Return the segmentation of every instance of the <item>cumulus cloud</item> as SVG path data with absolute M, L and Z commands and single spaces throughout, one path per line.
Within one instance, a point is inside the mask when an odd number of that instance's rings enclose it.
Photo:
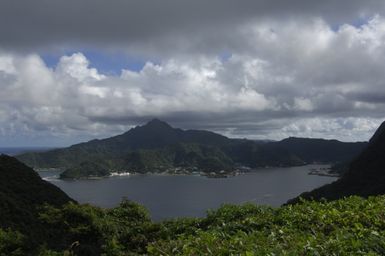
M 81 9 L 65 18 L 55 12 L 57 7 L 45 2 L 52 15 L 53 24 L 36 27 L 32 21 L 28 26 L 37 35 L 32 35 L 23 30 L 27 18 L 35 21 L 47 15 L 35 9 L 8 28 L 1 21 L 0 61 L 0 142 L 9 144 L 12 140 L 22 144 L 24 139 L 45 143 L 56 139 L 58 144 L 68 144 L 94 137 L 103 137 L 122 132 L 134 125 L 155 117 L 162 118 L 178 127 L 208 129 L 233 137 L 244 137 L 264 139 L 281 139 L 288 136 L 321 137 L 342 139 L 347 141 L 367 140 L 384 117 L 385 100 L 385 19 L 382 14 L 382 1 L 368 1 L 363 6 L 361 1 L 351 1 L 345 7 L 339 1 L 325 2 L 336 8 L 325 13 L 330 7 L 323 2 L 311 5 L 301 1 L 247 1 L 242 5 L 230 5 L 229 0 L 218 6 L 218 13 L 213 11 L 214 5 L 208 2 L 206 11 L 194 5 L 193 10 L 202 12 L 202 19 L 196 19 L 198 14 L 187 12 L 186 6 L 170 6 L 171 1 L 165 1 L 159 12 L 178 12 L 174 19 L 159 14 L 157 24 L 153 19 L 137 21 L 139 14 L 148 9 L 139 2 L 134 9 L 138 14 L 123 16 L 119 9 L 103 23 L 91 15 L 88 20 L 80 19 Z M 59 46 L 59 41 L 70 46 L 73 41 L 103 48 L 102 43 L 108 43 L 104 50 L 116 47 L 128 52 L 145 52 L 160 59 L 156 62 L 149 61 L 138 71 L 124 69 L 117 75 L 105 74 L 93 67 L 84 53 L 64 54 L 54 67 L 48 67 L 39 54 L 40 49 L 35 43 L 49 48 Z M 19 9 L 7 0 L 0 4 L 13 13 Z M 97 1 L 89 10 L 101 14 L 102 1 Z M 60 26 L 62 21 L 79 22 L 78 26 Z M 13 19 L 0 7 L 0 19 Z M 63 10 L 74 7 L 61 2 Z M 10 28 L 22 31 L 11 35 Z M 358 18 L 362 24 L 351 25 Z M 287 14 L 282 11 L 282 6 L 286 6 Z M 208 28 L 200 28 L 202 24 L 208 24 Z M 302 6 L 304 11 L 297 11 L 298 6 Z M 159 34 L 157 28 L 165 33 Z M 113 3 L 110 8 L 118 7 Z

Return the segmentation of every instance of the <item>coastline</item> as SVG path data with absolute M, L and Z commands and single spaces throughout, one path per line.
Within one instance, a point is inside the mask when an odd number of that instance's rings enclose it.
M 57 179 L 62 180 L 99 180 L 107 178 L 122 177 L 127 177 L 137 175 L 168 175 L 195 176 L 199 176 L 209 178 L 229 178 L 233 177 L 247 173 L 257 171 L 262 168 L 252 168 L 241 166 L 230 171 L 222 170 L 218 172 L 210 171 L 200 171 L 196 168 L 190 168 L 176 167 L 167 169 L 163 171 L 139 172 L 126 170 L 119 172 L 115 170 L 111 171 L 109 175 L 101 176 L 90 176 L 67 178 L 61 178 L 57 177 Z M 308 175 L 312 175 L 334 177 L 339 177 L 340 175 L 336 173 L 330 173 L 330 167 L 313 167 L 309 164 L 309 170 Z M 63 171 L 63 168 L 35 168 L 35 171 L 44 173 L 47 172 L 59 172 Z M 261 169 L 268 169 L 273 168 L 269 166 Z
M 337 173 L 333 173 L 332 174 L 330 166 L 329 168 L 322 167 L 324 168 L 315 168 L 309 169 L 308 175 L 310 175 L 325 176 L 330 177 L 339 177 L 341 176 Z

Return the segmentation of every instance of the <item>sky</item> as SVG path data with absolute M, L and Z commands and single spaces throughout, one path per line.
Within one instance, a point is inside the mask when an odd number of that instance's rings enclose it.
M 336 1 L 288 0 L 164 0 L 160 1 L 144 0 L 36 0 L 32 1 L 12 0 L 0 0 L 0 146 L 65 146 L 95 138 L 103 138 L 122 133 L 153 118 L 158 118 L 180 128 L 210 130 L 230 137 L 279 140 L 290 136 L 335 139 L 346 141 L 367 141 L 385 118 L 385 0 L 342 0 Z

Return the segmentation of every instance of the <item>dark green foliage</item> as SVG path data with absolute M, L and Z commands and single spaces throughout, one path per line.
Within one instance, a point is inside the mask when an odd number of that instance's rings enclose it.
M 205 255 L 385 255 L 385 195 L 367 198 L 352 197 L 330 202 L 302 201 L 298 204 L 276 208 L 246 204 L 241 206 L 225 205 L 217 210 L 210 211 L 206 218 L 187 218 L 171 220 L 158 223 L 151 222 L 145 209 L 138 204 L 125 200 L 117 207 L 112 209 L 103 209 L 87 205 L 79 205 L 71 203 L 59 208 L 47 206 L 42 210 L 40 218 L 49 229 L 57 228 L 47 239 L 46 245 L 35 250 L 40 251 L 41 255 Z M 0 230 L 0 252 L 25 252 L 23 236 L 14 232 Z
M 60 174 L 60 178 L 67 179 L 65 178 L 75 179 L 85 177 L 98 177 L 109 176 L 110 173 L 108 169 L 105 165 L 98 163 L 87 161 L 83 162 L 82 162 L 78 165 L 71 167 L 67 169 L 62 173 Z
M 19 233 L 20 232 L 15 232 L 10 230 L 6 230 L 0 229 L 0 256 L 22 256 L 26 250 L 26 248 L 24 248 L 25 240 L 24 236 Z
M 151 255 L 383 255 L 385 251 L 385 211 L 382 206 L 385 202 L 385 197 L 370 198 L 366 200 L 356 197 L 346 199 L 329 203 L 313 202 L 306 202 L 293 206 L 287 206 L 276 209 L 251 205 L 246 205 L 241 207 L 231 206 L 225 206 L 212 213 L 206 219 L 202 219 L 203 227 L 196 228 L 194 233 L 190 231 L 167 239 L 162 239 L 149 245 L 148 250 Z
M 367 144 L 363 143 L 347 143 L 315 139 L 290 138 L 279 142 L 269 142 L 263 143 L 249 140 L 231 139 L 209 131 L 187 130 L 176 129 L 161 121 L 154 119 L 145 125 L 136 127 L 121 135 L 101 140 L 93 140 L 86 143 L 81 143 L 67 148 L 37 153 L 28 153 L 20 155 L 18 159 L 31 166 L 40 168 L 59 167 L 67 169 L 63 174 L 62 178 L 77 178 L 95 176 L 106 176 L 112 171 L 116 172 L 127 171 L 144 173 L 149 172 L 162 172 L 168 169 L 179 168 L 186 168 L 186 171 L 191 171 L 197 168 L 201 171 L 208 172 L 218 172 L 223 171 L 230 172 L 238 166 L 243 165 L 253 168 L 278 166 L 282 167 L 302 165 L 306 163 L 319 162 L 338 162 L 352 159 Z
M 40 242 L 45 235 L 45 231 L 38 219 L 39 208 L 43 205 L 47 203 L 54 206 L 60 206 L 72 200 L 63 192 L 55 186 L 41 179 L 39 175 L 35 171 L 11 157 L 4 155 L 0 155 L 0 162 L 0 228 L 9 228 L 22 233 L 26 236 L 28 241 L 31 246 Z
M 66 248 L 71 248 L 76 252 L 82 255 L 96 255 L 100 254 L 100 249 L 103 239 L 103 233 L 102 226 L 105 219 L 105 213 L 102 209 L 88 205 L 79 205 L 71 203 L 60 209 L 47 205 L 41 211 L 39 219 L 44 224 L 45 228 L 51 231 L 45 242 L 52 248 L 62 250 Z
M 104 209 L 88 205 L 81 205 L 70 203 L 61 208 L 56 208 L 51 206 L 47 206 L 41 211 L 40 218 L 47 229 L 56 231 L 51 233 L 46 242 L 49 246 L 49 250 L 61 250 L 65 249 L 77 255 L 99 255 L 103 253 L 107 255 L 122 255 L 123 252 L 140 253 L 144 253 L 148 243 L 155 241 L 156 235 L 159 229 L 158 225 L 151 222 L 148 211 L 142 206 L 127 200 L 123 200 L 119 206 L 111 209 Z
M 163 171 L 168 168 L 172 167 L 172 159 L 168 156 L 163 151 L 159 150 L 137 150 L 139 151 L 132 152 L 128 154 L 124 157 L 125 165 L 127 170 L 133 171 L 141 173 L 150 172 Z
M 136 203 L 124 199 L 119 206 L 110 210 L 107 210 L 107 214 L 110 220 L 107 227 L 112 228 L 110 237 L 114 237 L 114 241 L 123 251 L 127 251 L 139 253 L 143 253 L 146 251 L 146 247 L 148 243 L 155 241 L 159 227 L 157 225 L 151 222 L 148 211 L 142 206 Z M 108 243 L 111 244 L 112 240 Z
M 29 235 L 25 236 L 13 231 L 0 229 L 0 256 L 17 255 L 64 255 L 106 255 L 123 255 L 140 253 L 144 253 L 148 244 L 155 241 L 158 235 L 160 229 L 160 225 L 151 222 L 148 212 L 144 207 L 124 199 L 119 206 L 112 209 L 104 209 L 88 205 L 80 205 L 71 202 L 61 207 L 56 207 L 49 205 L 40 208 L 37 220 L 44 225 L 38 227 L 40 230 L 31 227 L 30 234 L 42 234 L 38 243 L 31 243 Z

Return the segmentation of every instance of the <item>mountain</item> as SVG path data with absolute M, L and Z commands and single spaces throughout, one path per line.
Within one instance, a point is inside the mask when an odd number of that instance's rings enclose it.
M 18 159 L 34 167 L 59 167 L 68 166 L 68 163 L 79 164 L 86 159 L 96 160 L 100 157 L 105 158 L 111 158 L 121 157 L 130 152 L 141 150 L 148 150 L 155 149 L 178 143 L 193 143 L 217 146 L 225 144 L 230 140 L 221 135 L 206 131 L 201 131 L 189 130 L 185 131 L 173 128 L 166 123 L 155 119 L 145 125 L 136 127 L 123 134 L 109 138 L 100 140 L 96 139 L 88 142 L 74 145 L 67 148 L 53 150 L 41 153 L 28 153 L 18 156 Z
M 288 150 L 303 160 L 308 163 L 317 162 L 323 163 L 326 162 L 336 163 L 337 162 L 344 162 L 352 160 L 352 156 L 356 156 L 367 146 L 367 142 L 343 142 L 336 140 L 315 139 L 291 137 L 275 143 L 279 147 Z
M 39 237 L 43 236 L 44 229 L 42 225 L 38 220 L 39 213 L 39 208 L 46 204 L 58 207 L 73 200 L 57 187 L 41 179 L 39 175 L 34 170 L 20 162 L 15 158 L 5 155 L 0 155 L 0 228 L 6 229 L 10 228 L 25 234 L 29 235 L 29 239 L 39 243 Z
M 66 169 L 61 178 L 79 178 L 93 176 L 108 176 L 112 171 L 117 172 L 129 171 L 139 173 L 173 171 L 181 169 L 185 172 L 199 171 L 209 173 L 213 172 L 217 173 L 221 172 L 230 173 L 240 166 L 245 166 L 253 168 L 272 166 L 279 166 L 283 167 L 301 165 L 314 162 L 338 162 L 353 158 L 364 147 L 365 143 L 345 143 L 341 142 L 311 139 L 290 138 L 279 142 L 269 141 L 262 142 L 243 139 L 231 139 L 213 132 L 201 130 L 184 130 L 172 127 L 167 123 L 157 119 L 153 119 L 145 125 L 138 126 L 120 135 L 105 139 L 91 141 L 74 145 L 70 147 L 43 152 L 28 153 L 17 156 L 19 160 L 35 168 L 49 168 L 53 167 Z
M 332 183 L 321 187 L 309 192 L 301 194 L 300 197 L 307 199 L 313 198 L 317 200 L 321 198 L 332 200 L 352 195 L 357 195 L 365 197 L 376 195 L 385 194 L 385 122 L 383 122 L 370 140 L 369 143 L 363 152 L 351 162 L 348 169 L 340 179 Z M 294 202 L 298 201 L 298 198 L 297 198 L 289 202 Z
M 52 149 L 54 148 L 48 147 L 0 147 L 0 154 L 4 154 L 6 155 L 13 156 L 28 152 L 40 152 L 47 151 Z

